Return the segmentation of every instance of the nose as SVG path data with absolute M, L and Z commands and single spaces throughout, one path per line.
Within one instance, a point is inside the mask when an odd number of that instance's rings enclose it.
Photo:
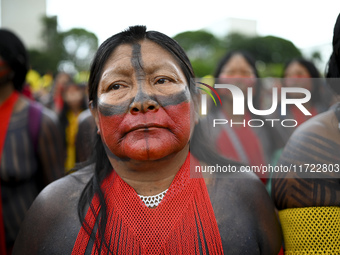
M 134 99 L 130 106 L 130 113 L 133 114 L 144 113 L 154 111 L 154 112 L 158 111 L 159 107 L 159 105 L 155 99 L 149 95 L 143 92 L 139 92 Z

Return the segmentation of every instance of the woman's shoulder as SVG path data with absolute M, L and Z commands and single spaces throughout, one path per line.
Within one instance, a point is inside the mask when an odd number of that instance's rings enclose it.
M 272 182 L 272 196 L 278 209 L 282 209 L 295 207 L 318 206 L 333 206 L 338 203 L 340 195 L 339 183 L 340 139 L 339 121 L 335 111 L 338 105 L 325 112 L 315 116 L 304 123 L 295 131 L 289 140 L 282 153 L 278 162 L 279 165 L 290 167 L 296 169 L 293 171 L 283 172 L 274 174 Z
M 239 203 L 245 205 L 243 206 L 248 206 L 255 202 L 254 200 L 254 196 L 256 193 L 256 197 L 268 197 L 268 194 L 261 180 L 257 177 L 255 173 L 251 172 L 252 168 L 247 166 L 243 166 L 238 169 L 243 172 L 233 173 L 229 174 L 225 176 L 221 176 L 212 181 L 215 190 L 221 193 L 226 195 L 232 199 L 236 198 L 239 199 Z M 209 186 L 209 179 L 207 182 L 207 186 Z
M 331 108 L 331 109 L 312 118 L 302 124 L 298 127 L 289 140 L 280 158 L 280 161 L 286 164 L 285 162 L 298 165 L 298 164 L 311 163 L 339 163 L 339 157 L 338 152 L 340 149 L 340 139 L 339 120 L 336 115 L 335 109 Z
M 327 111 L 326 111 L 315 116 L 302 124 L 296 130 L 293 135 L 293 137 L 295 136 L 296 137 L 300 135 L 307 134 L 313 134 L 334 140 L 334 138 L 340 138 L 339 125 L 340 119 L 337 118 L 336 111 L 339 110 L 340 104 L 336 104 Z
M 44 200 L 56 197 L 70 195 L 75 192 L 77 193 L 81 192 L 92 177 L 94 172 L 94 165 L 92 164 L 82 168 L 55 181 L 48 185 L 39 195 L 36 199 L 44 199 Z
M 219 227 L 224 249 L 236 254 L 244 253 L 244 247 L 246 246 L 252 250 L 254 254 L 261 251 L 264 254 L 277 254 L 281 243 L 281 235 L 279 225 L 275 213 L 274 205 L 269 196 L 269 195 L 260 179 L 252 173 L 239 173 L 233 176 L 215 179 L 206 181 L 210 198 Z
M 78 217 L 78 200 L 83 190 L 93 175 L 93 166 L 91 165 L 57 180 L 48 185 L 39 195 L 35 200 L 28 212 L 23 223 L 16 241 L 13 254 L 70 254 L 79 231 L 81 224 Z

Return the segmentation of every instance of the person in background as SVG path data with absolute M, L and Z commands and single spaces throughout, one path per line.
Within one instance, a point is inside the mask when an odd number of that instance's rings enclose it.
M 28 70 L 28 58 L 26 50 L 22 42 L 13 32 L 0 28 L 0 182 L 1 189 L 0 218 L 0 239 L 1 254 L 6 254 L 5 248 L 9 255 L 25 214 L 35 198 L 44 187 L 51 182 L 63 176 L 63 154 L 62 137 L 60 131 L 58 119 L 55 113 L 45 108 L 40 104 L 29 99 L 21 93 L 25 83 L 25 77 Z
M 229 122 L 225 125 L 217 125 L 211 132 L 212 138 L 215 142 L 217 151 L 228 158 L 250 165 L 258 166 L 267 164 L 270 160 L 273 151 L 278 146 L 272 141 L 276 141 L 276 130 L 266 125 L 260 128 L 253 128 L 247 125 L 249 120 L 253 118 L 258 119 L 262 116 L 255 116 L 249 111 L 245 101 L 245 115 L 233 115 L 233 95 L 226 89 L 219 89 L 218 93 L 221 97 L 222 103 L 222 107 L 212 107 L 213 113 L 208 116 L 207 121 L 211 123 L 210 119 L 227 119 Z M 253 89 L 253 102 L 255 109 L 261 109 L 260 105 L 261 83 L 255 64 L 255 61 L 249 53 L 244 51 L 233 51 L 226 54 L 221 60 L 215 73 L 216 83 L 221 84 L 232 84 L 240 88 L 247 99 L 247 90 L 249 86 Z M 259 176 L 265 184 L 266 182 L 266 176 L 259 173 Z M 231 127 L 231 120 L 235 123 L 245 123 L 243 124 L 235 124 Z
M 63 97 L 62 93 L 66 84 L 72 81 L 72 79 L 71 75 L 65 72 L 59 72 L 56 76 L 54 80 L 54 84 L 53 84 L 50 96 L 51 97 L 47 106 L 59 115 L 63 108 L 64 104 Z
M 69 171 L 75 166 L 76 160 L 76 138 L 78 131 L 78 117 L 83 111 L 87 109 L 87 103 L 85 89 L 86 86 L 83 84 L 78 84 L 71 80 L 64 84 L 62 92 L 63 107 L 59 115 L 59 119 L 61 124 L 62 133 L 64 134 L 64 142 L 66 150 L 65 171 Z
M 340 171 L 339 167 L 340 161 L 340 87 L 340 17 L 339 14 L 334 28 L 333 41 L 333 51 L 330 57 L 326 74 L 327 82 L 337 95 L 337 102 L 326 111 L 315 116 L 300 125 L 292 135 L 284 149 L 278 162 L 279 165 L 295 167 L 296 171 L 275 173 L 272 180 L 272 196 L 278 210 L 283 231 L 286 254 L 338 254 L 340 250 L 340 243 L 339 239 L 340 227 Z
M 306 115 L 294 105 L 287 105 L 287 114 L 284 116 L 281 115 L 281 107 L 278 107 L 274 117 L 272 118 L 287 119 L 293 119 L 297 121 L 297 127 L 310 118 L 322 112 L 326 111 L 329 106 L 329 102 L 332 101 L 328 87 L 313 62 L 307 60 L 302 58 L 296 58 L 288 61 L 284 67 L 282 85 L 284 87 L 297 87 L 306 89 L 311 92 L 311 99 L 302 105 L 312 114 L 310 115 Z M 285 144 L 296 128 L 288 128 L 278 125 L 280 134 Z M 290 98 L 300 98 L 305 95 L 298 93 L 289 93 L 286 95 Z
M 90 157 L 93 152 L 95 140 L 91 138 L 93 138 L 95 133 L 97 130 L 96 126 L 95 121 L 89 109 L 87 109 L 80 114 L 78 118 L 78 132 L 77 132 L 75 144 L 76 148 L 76 161 L 77 163 L 86 161 L 91 158 Z

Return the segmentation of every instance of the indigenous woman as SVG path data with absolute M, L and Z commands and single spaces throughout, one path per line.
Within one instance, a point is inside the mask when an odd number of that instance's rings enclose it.
M 218 125 L 211 131 L 212 140 L 214 140 L 215 146 L 218 152 L 226 157 L 239 162 L 253 166 L 265 165 L 269 163 L 273 152 L 277 146 L 273 141 L 276 141 L 276 128 L 267 126 L 267 122 L 263 121 L 266 125 L 262 127 L 252 127 L 247 124 L 252 119 L 261 119 L 261 116 L 254 116 L 248 109 L 248 107 L 243 107 L 246 109 L 244 115 L 239 115 L 233 114 L 236 109 L 234 109 L 234 96 L 227 90 L 218 90 L 222 100 L 222 107 L 212 107 L 213 113 L 208 116 L 207 121 L 212 122 L 210 119 L 224 119 L 228 121 L 228 124 Z M 261 109 L 260 102 L 260 96 L 262 87 L 253 57 L 248 52 L 242 51 L 230 51 L 221 60 L 215 73 L 216 83 L 221 84 L 231 84 L 239 88 L 247 99 L 247 89 L 252 87 L 253 95 L 252 101 L 255 109 Z M 265 184 L 266 182 L 265 175 L 259 174 Z
M 95 154 L 91 164 L 51 185 L 42 192 L 27 216 L 14 248 L 14 254 L 224 254 L 276 254 L 280 248 L 281 240 L 280 230 L 271 201 L 259 179 L 252 175 L 235 173 L 236 178 L 190 178 L 190 164 L 223 164 L 231 163 L 208 149 L 206 141 L 193 138 L 200 133 L 196 109 L 198 92 L 193 81 L 194 76 L 190 62 L 182 49 L 175 41 L 163 34 L 153 31 L 146 32 L 145 26 L 135 26 L 106 40 L 99 48 L 92 64 L 89 81 L 89 93 L 90 107 L 96 123 L 98 132 Z M 255 202 L 250 195 L 255 193 L 258 197 Z
M 310 115 L 306 115 L 294 105 L 287 105 L 286 115 L 281 115 L 281 107 L 278 108 L 273 118 L 284 119 L 294 119 L 297 123 L 296 127 L 298 126 L 310 118 L 326 110 L 329 106 L 332 100 L 332 96 L 329 88 L 321 77 L 316 67 L 312 62 L 302 58 L 295 58 L 286 63 L 284 67 L 282 86 L 285 87 L 294 87 L 307 89 L 311 94 L 311 99 L 302 105 L 312 114 Z M 288 128 L 279 125 L 278 128 L 284 144 L 285 144 L 296 128 Z M 297 98 L 301 98 L 301 93 L 288 93 L 288 96 L 293 99 Z
M 62 136 L 59 130 L 59 123 L 56 114 L 36 102 L 29 99 L 22 94 L 26 75 L 29 68 L 28 54 L 24 45 L 19 37 L 11 31 L 4 29 L 0 29 L 0 254 L 10 254 L 20 227 L 26 213 L 41 190 L 50 183 L 64 175 L 63 160 Z

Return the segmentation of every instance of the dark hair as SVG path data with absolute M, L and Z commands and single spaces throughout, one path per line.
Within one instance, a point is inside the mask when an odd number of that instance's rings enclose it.
M 311 102 L 314 104 L 318 103 L 322 101 L 321 92 L 321 86 L 323 86 L 321 79 L 320 81 L 321 76 L 319 72 L 313 62 L 305 59 L 303 58 L 294 58 L 290 60 L 284 65 L 282 78 L 283 77 L 284 77 L 286 69 L 287 69 L 289 65 L 296 62 L 306 68 L 311 78 L 318 78 L 316 79 L 312 79 L 312 81 Z
M 155 42 L 170 53 L 176 60 L 180 66 L 185 76 L 188 83 L 191 95 L 196 95 L 199 93 L 194 81 L 194 73 L 190 62 L 184 51 L 175 40 L 159 32 L 153 31 L 146 31 L 146 26 L 134 26 L 109 38 L 100 46 L 93 60 L 90 73 L 89 82 L 89 98 L 93 103 L 93 107 L 97 107 L 97 89 L 104 66 L 109 57 L 118 46 L 124 44 L 132 44 L 141 40 L 146 39 Z M 93 214 L 95 215 L 95 211 L 91 204 L 94 194 L 97 194 L 101 205 L 101 209 L 96 220 L 100 242 L 100 246 L 96 248 L 100 251 L 104 244 L 109 250 L 104 236 L 107 218 L 105 198 L 100 186 L 105 177 L 112 171 L 112 167 L 106 154 L 105 149 L 100 136 L 96 133 L 96 143 L 92 157 L 87 163 L 89 165 L 95 162 L 95 171 L 93 176 L 86 186 L 81 195 L 78 206 L 78 212 L 79 218 L 83 227 L 92 238 L 96 238 L 95 234 L 91 230 L 88 223 L 85 219 L 85 208 L 88 203 Z M 198 124 L 195 128 L 193 135 L 202 139 L 191 139 L 195 142 L 191 143 L 190 150 L 195 157 L 208 163 L 218 163 L 225 164 L 232 163 L 220 156 L 208 147 L 208 139 L 204 137 L 203 128 Z M 239 165 L 237 162 L 233 164 Z
M 225 56 L 220 60 L 215 72 L 215 76 L 214 77 L 218 78 L 221 73 L 222 69 L 229 61 L 234 55 L 241 55 L 247 62 L 251 67 L 257 79 L 259 76 L 258 72 L 256 68 L 256 62 L 252 55 L 249 52 L 240 50 L 233 50 L 235 51 L 231 51 L 225 54 Z
M 296 62 L 305 67 L 307 70 L 311 78 L 321 78 L 320 74 L 313 62 L 302 58 L 294 58 L 290 60 L 285 64 L 283 71 L 283 76 L 288 66 L 294 62 Z
M 27 72 L 29 68 L 28 63 L 28 57 L 26 49 L 24 45 L 20 39 L 12 32 L 8 30 L 4 29 L 0 29 L 0 55 L 8 65 L 14 73 L 14 76 L 12 80 L 15 90 L 20 91 L 23 89 L 24 84 Z
M 328 64 L 326 70 L 326 78 L 340 78 L 340 14 L 339 14 L 336 21 L 333 32 L 333 39 L 332 43 L 333 47 L 333 51 L 328 62 Z M 327 80 L 329 84 L 336 93 L 340 95 L 340 87 L 338 82 L 334 80 L 330 79 Z
M 214 76 L 217 80 L 220 75 L 224 66 L 228 63 L 233 56 L 237 55 L 241 55 L 251 67 L 254 73 L 256 78 L 258 78 L 259 78 L 259 74 L 257 69 L 256 66 L 256 62 L 252 55 L 249 52 L 241 50 L 234 50 L 225 54 L 223 58 L 220 60 L 215 72 Z M 256 83 L 255 84 L 255 93 L 253 96 L 253 103 L 255 108 L 260 109 L 260 97 L 262 88 L 262 84 L 259 79 L 257 79 Z
M 184 51 L 179 45 L 178 43 L 169 37 L 161 33 L 154 31 L 150 31 L 146 32 L 146 26 L 133 26 L 127 30 L 117 34 L 111 37 L 104 42 L 99 48 L 93 60 L 92 65 L 90 70 L 89 85 L 89 101 L 93 100 L 93 105 L 96 106 L 97 102 L 97 90 L 100 79 L 104 65 L 109 57 L 116 47 L 122 44 L 132 44 L 141 40 L 147 39 L 156 43 L 169 52 L 173 55 L 180 65 L 184 73 L 189 84 L 193 82 L 194 74 L 192 67 L 188 58 Z
M 63 136 L 64 139 L 63 142 L 65 148 L 67 147 L 66 134 L 66 129 L 69 124 L 68 113 L 70 110 L 70 108 L 68 104 L 64 101 L 63 104 L 61 111 L 58 116 L 60 124 L 61 132 Z M 84 91 L 84 95 L 82 101 L 81 100 L 81 105 L 80 107 L 81 111 L 86 110 L 88 107 L 87 96 L 86 98 L 85 91 L 85 85 L 81 83 L 77 84 L 74 80 L 70 79 L 72 80 L 67 81 L 64 88 L 62 93 L 65 93 L 66 89 L 71 86 L 76 86 Z

